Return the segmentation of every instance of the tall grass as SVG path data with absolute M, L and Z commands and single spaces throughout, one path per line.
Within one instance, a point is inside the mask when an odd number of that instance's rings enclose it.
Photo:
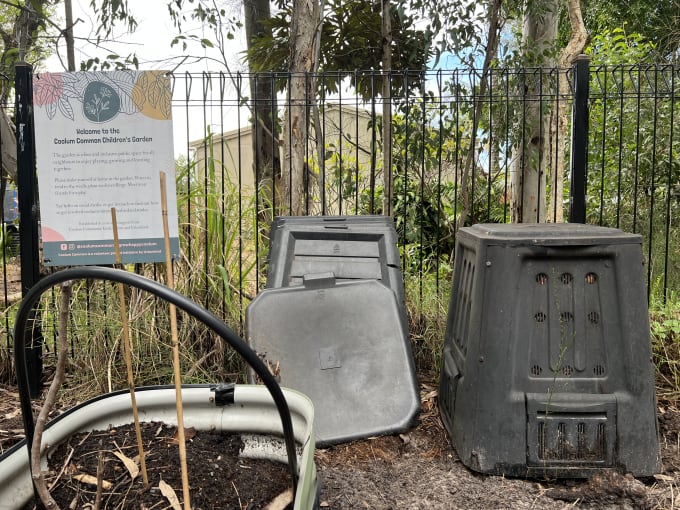
M 249 290 L 257 287 L 254 222 L 255 215 L 254 198 L 241 193 L 228 179 L 227 171 L 211 152 L 203 161 L 186 161 L 176 169 L 177 197 L 180 231 L 181 259 L 174 262 L 175 286 L 177 291 L 203 306 L 241 335 L 245 309 L 249 302 Z M 80 400 L 97 394 L 127 387 L 125 366 L 123 357 L 121 312 L 115 283 L 96 281 L 74 282 L 70 307 L 69 331 L 70 361 L 62 398 L 71 400 L 76 396 Z M 172 354 L 168 307 L 167 303 L 145 292 L 127 288 L 126 297 L 136 385 L 172 384 Z M 245 382 L 245 370 L 239 357 L 213 332 L 178 310 L 181 368 L 184 383 L 233 381 Z M 56 359 L 55 346 L 60 288 L 55 288 L 45 294 L 40 301 L 40 325 L 45 340 L 44 353 L 45 372 L 48 377 Z M 165 264 L 135 264 L 126 268 L 164 283 L 166 279 Z
M 436 376 L 440 368 L 451 287 L 451 269 L 448 265 L 442 264 L 437 271 L 432 270 L 418 271 L 414 269 L 410 269 L 408 264 L 404 275 L 406 307 L 409 320 L 409 331 L 414 359 L 418 372 Z
M 650 315 L 651 335 L 654 361 L 656 369 L 659 396 L 675 401 L 680 398 L 680 296 L 673 291 L 669 291 L 665 299 L 659 297 L 660 292 L 651 292 Z

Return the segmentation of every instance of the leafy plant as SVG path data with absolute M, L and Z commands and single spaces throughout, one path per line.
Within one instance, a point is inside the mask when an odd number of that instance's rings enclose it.
M 660 391 L 664 393 L 669 392 L 677 398 L 680 394 L 680 299 L 675 292 L 670 292 L 666 299 L 660 298 L 658 292 L 652 292 L 652 300 L 650 304 L 650 322 L 653 352 L 658 381 L 661 387 Z
M 648 256 L 648 275 L 650 282 L 663 273 L 669 280 L 658 289 L 662 293 L 677 286 L 680 282 L 675 271 L 668 271 L 668 267 L 677 266 L 678 241 L 680 237 L 674 219 L 680 212 L 680 201 L 673 183 L 680 179 L 680 143 L 672 130 L 678 113 L 672 99 L 680 89 L 672 67 L 654 67 L 644 63 L 654 49 L 654 45 L 636 34 L 627 34 L 621 29 L 594 35 L 590 51 L 594 66 L 591 83 L 590 127 L 591 139 L 589 143 L 587 197 L 588 222 L 614 227 L 643 235 Z M 631 66 L 626 62 L 643 62 Z

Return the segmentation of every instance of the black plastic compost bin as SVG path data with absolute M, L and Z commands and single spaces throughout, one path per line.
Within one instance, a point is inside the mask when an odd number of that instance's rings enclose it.
M 270 236 L 271 240 L 268 267 L 267 288 L 275 288 L 302 285 L 303 277 L 308 274 L 332 272 L 337 281 L 374 279 L 379 281 L 394 291 L 401 306 L 405 306 L 403 281 L 397 242 L 397 237 L 392 218 L 378 215 L 360 216 L 312 216 L 276 217 L 272 224 Z
M 644 477 L 660 471 L 654 383 L 641 237 L 614 229 L 575 224 L 517 225 L 478 225 L 461 229 L 457 241 L 452 291 L 444 346 L 440 390 L 440 413 L 454 446 L 464 465 L 478 472 L 516 476 L 584 477 L 610 467 Z
M 417 419 L 420 403 L 403 297 L 404 293 L 394 228 L 390 217 L 295 217 L 277 218 L 272 226 L 269 273 L 267 286 L 249 305 L 246 312 L 246 336 L 251 346 L 280 378 L 281 385 L 304 392 L 314 401 L 317 444 L 327 445 L 380 434 L 400 432 L 412 427 Z

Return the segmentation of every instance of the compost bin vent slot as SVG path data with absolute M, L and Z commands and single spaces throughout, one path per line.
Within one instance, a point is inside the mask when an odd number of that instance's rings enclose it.
M 541 422 L 539 426 L 539 442 L 541 446 L 538 457 L 542 460 L 570 461 L 568 460 L 584 461 L 588 460 L 595 461 L 606 461 L 606 447 L 607 441 L 605 424 L 598 423 L 594 429 L 589 431 L 589 424 L 583 421 L 577 421 L 575 428 L 567 429 L 567 423 L 563 422 L 559 423 L 554 433 L 554 437 L 550 437 L 550 431 L 546 429 L 545 424 Z M 588 432 L 594 433 L 594 437 L 588 437 Z
M 457 386 L 460 375 L 455 362 L 452 357 L 451 352 L 447 350 L 444 353 L 442 377 L 443 379 L 442 392 L 440 400 L 441 404 L 447 411 L 449 415 L 453 415 L 455 407 L 455 403 Z
M 532 439 L 538 445 L 536 458 L 529 458 L 529 464 L 546 464 L 575 463 L 611 465 L 612 459 L 609 444 L 610 425 L 606 413 L 553 413 L 539 412 L 536 416 L 536 437 Z
M 522 286 L 529 290 L 529 316 L 524 315 L 520 320 L 528 324 L 530 360 L 527 369 L 531 377 L 548 379 L 554 377 L 579 379 L 606 376 L 605 318 L 616 317 L 616 310 L 605 296 L 605 291 L 611 293 L 612 279 L 602 279 L 598 273 L 603 263 L 592 258 L 583 258 L 576 263 L 565 258 L 538 257 L 526 259 L 523 263 L 526 270 Z M 571 265 L 570 270 L 564 270 Z
M 456 301 L 457 305 L 457 309 L 454 318 L 453 330 L 455 341 L 458 346 L 464 354 L 467 352 L 467 342 L 468 340 L 472 306 L 472 293 L 475 275 L 475 267 L 474 252 L 466 248 L 462 255 L 462 270 L 460 276 L 460 285 L 457 287 L 458 293 Z

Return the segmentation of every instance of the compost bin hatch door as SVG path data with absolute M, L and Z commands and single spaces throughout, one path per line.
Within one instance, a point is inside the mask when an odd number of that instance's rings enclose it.
M 332 444 L 380 434 L 401 432 L 413 426 L 419 409 L 419 401 L 416 376 L 408 338 L 394 292 L 375 280 L 334 283 L 334 278 L 316 279 L 313 285 L 263 290 L 248 308 L 246 319 L 247 337 L 252 347 L 280 377 L 280 384 L 307 394 L 315 405 L 315 428 L 318 444 Z

